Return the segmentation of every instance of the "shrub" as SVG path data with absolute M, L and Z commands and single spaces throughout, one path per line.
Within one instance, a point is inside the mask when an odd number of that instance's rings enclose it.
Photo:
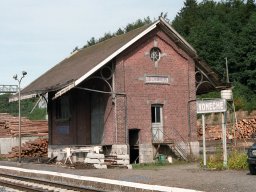
M 228 161 L 228 168 L 231 169 L 239 170 L 242 169 L 248 169 L 247 158 L 247 154 L 244 152 L 240 152 L 237 150 L 233 150 L 229 156 Z
M 233 150 L 228 156 L 228 163 L 227 167 L 228 169 L 241 170 L 248 169 L 247 158 L 247 156 L 245 152 L 241 152 L 237 150 Z M 207 160 L 207 168 L 211 169 L 220 170 L 226 169 L 223 165 L 223 155 L 222 150 L 218 149 L 217 148 L 216 154 L 209 156 Z M 201 160 L 200 164 L 203 165 L 203 163 Z

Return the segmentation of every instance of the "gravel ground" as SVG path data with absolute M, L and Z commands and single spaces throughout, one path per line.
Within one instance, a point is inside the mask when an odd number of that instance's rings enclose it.
M 26 168 L 46 170 L 58 172 L 62 172 L 79 175 L 96 177 L 113 179 L 127 181 L 159 185 L 174 187 L 178 187 L 211 192 L 249 192 L 256 191 L 255 180 L 256 182 L 256 177 L 249 174 L 249 171 L 236 171 L 232 170 L 218 171 L 212 171 L 206 170 L 199 168 L 198 164 L 189 164 L 175 165 L 165 166 L 160 168 L 143 170 L 141 169 L 132 170 L 122 169 L 104 169 L 100 170 L 96 169 L 73 169 L 65 167 L 53 165 L 49 165 L 29 163 L 23 163 L 20 165 L 14 162 L 0 161 L 0 165 L 17 166 L 22 168 Z

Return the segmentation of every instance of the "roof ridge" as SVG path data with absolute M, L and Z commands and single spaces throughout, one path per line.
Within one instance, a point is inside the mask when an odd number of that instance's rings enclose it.
M 126 35 L 127 35 L 133 32 L 133 33 L 138 30 L 140 30 L 145 27 L 146 29 L 146 26 L 149 26 L 155 23 L 156 22 L 151 22 L 153 23 L 146 24 L 142 26 L 139 27 L 127 32 L 123 33 L 124 34 L 115 35 L 109 38 L 102 41 L 101 41 L 89 46 L 80 48 L 78 52 L 88 48 L 91 47 L 92 47 L 105 42 L 108 41 L 112 40 L 114 38 L 120 37 Z

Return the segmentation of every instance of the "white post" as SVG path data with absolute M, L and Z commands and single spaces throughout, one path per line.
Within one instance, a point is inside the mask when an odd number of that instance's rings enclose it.
M 223 149 L 223 166 L 226 167 L 227 167 L 227 147 L 226 132 L 226 112 L 222 113 L 222 133 Z
M 19 81 L 18 94 L 18 105 L 19 119 L 19 163 L 21 163 L 21 100 L 20 96 L 21 98 L 20 93 L 21 89 L 20 88 L 20 84 L 21 80 Z
M 203 164 L 205 168 L 206 166 L 206 142 L 205 127 L 205 114 L 202 114 L 202 121 L 203 135 Z

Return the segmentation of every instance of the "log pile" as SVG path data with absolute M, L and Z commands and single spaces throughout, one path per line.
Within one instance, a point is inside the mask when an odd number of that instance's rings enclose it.
M 48 134 L 48 122 L 45 120 L 40 120 L 32 121 L 26 118 L 22 117 L 21 120 L 21 135 L 24 136 L 47 136 Z M 19 118 L 6 113 L 0 113 L 0 137 L 17 137 L 19 133 Z
M 27 157 L 25 158 L 41 157 L 45 157 L 47 156 L 48 144 L 48 140 L 46 139 L 38 138 L 38 139 L 31 141 L 25 142 L 27 143 L 22 144 L 21 149 L 21 158 Z M 8 158 L 18 158 L 19 156 L 19 147 L 17 146 L 15 147 L 13 147 L 11 153 L 10 151 L 8 155 L 5 156 Z
M 235 127 L 236 128 L 232 128 L 232 125 L 228 124 L 227 125 L 227 137 L 233 138 L 236 139 L 252 139 L 252 137 L 256 135 L 256 116 L 254 117 L 248 118 L 240 120 Z M 221 125 L 206 125 L 206 139 L 209 140 L 220 140 L 222 137 L 222 130 Z M 198 125 L 197 131 L 198 137 L 201 141 L 203 135 L 202 126 L 200 125 Z
M 220 125 L 206 125 L 206 131 L 205 129 L 206 139 L 209 140 L 218 140 L 222 138 L 222 130 Z M 202 140 L 203 135 L 203 131 L 201 125 L 199 128 L 198 126 L 197 132 L 199 140 Z
M 253 118 L 243 119 L 237 123 L 236 128 L 236 130 L 235 135 L 237 139 L 250 139 L 255 136 L 256 132 L 256 117 L 251 117 Z M 234 135 L 234 130 L 233 133 Z

